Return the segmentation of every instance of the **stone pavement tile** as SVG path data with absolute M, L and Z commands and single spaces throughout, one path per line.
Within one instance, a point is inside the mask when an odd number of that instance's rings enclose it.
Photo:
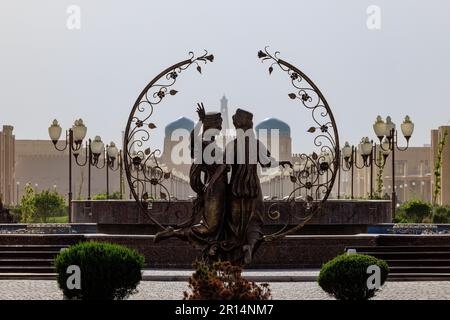
M 450 299 L 450 281 L 432 281 L 428 282 L 388 282 L 374 299 L 390 299 L 394 300 L 399 299 Z M 62 299 L 62 295 L 55 280 L 0 280 L 0 300 L 7 299 L 18 299 L 41 300 L 41 299 L 58 300 Z M 293 282 L 291 283 L 270 283 L 274 299 L 299 300 L 307 300 L 312 299 L 316 300 L 329 299 L 333 298 L 323 292 L 316 282 Z M 183 291 L 189 290 L 186 282 L 168 282 L 142 281 L 138 288 L 138 292 L 129 298 L 134 299 L 152 300 L 156 299 L 171 300 L 180 300 L 183 296 Z
M 0 280 L 0 300 L 58 300 L 62 299 L 63 295 L 59 289 L 56 281 L 50 280 Z
M 397 299 L 408 300 L 450 300 L 450 281 L 418 281 L 416 282 L 387 282 L 386 284 L 374 299 L 385 300 L 393 300 Z
M 287 270 L 280 270 L 262 269 L 260 270 L 247 270 L 243 272 L 243 276 L 247 278 L 251 281 L 262 282 L 281 282 L 304 281 L 316 281 L 320 271 L 319 269 L 303 269 L 297 270 L 293 269 Z M 192 270 L 186 270 L 174 269 L 170 270 L 152 269 L 143 269 L 143 280 L 148 281 L 187 281 L 194 271 Z

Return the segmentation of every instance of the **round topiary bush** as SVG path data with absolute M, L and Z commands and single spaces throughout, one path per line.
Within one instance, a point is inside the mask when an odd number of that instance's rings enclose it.
M 319 285 L 323 290 L 332 295 L 337 299 L 342 300 L 365 300 L 374 296 L 378 288 L 370 288 L 368 285 L 368 278 L 373 275 L 373 271 L 368 273 L 368 268 L 374 265 L 380 267 L 380 287 L 384 284 L 387 278 L 389 270 L 387 263 L 372 256 L 359 254 L 343 254 L 324 264 L 320 272 L 318 280 Z
M 97 299 L 106 300 L 123 299 L 136 292 L 136 288 L 142 277 L 141 271 L 144 265 L 144 257 L 135 251 L 126 247 L 108 243 L 84 242 L 72 246 L 60 253 L 55 259 L 55 268 L 58 275 L 57 279 L 59 287 L 63 292 L 65 298 L 72 299 L 92 300 Z M 75 274 L 70 269 L 68 274 L 68 266 L 78 266 L 80 271 L 80 289 L 74 287 L 67 284 L 74 279 L 69 277 Z
M 425 218 L 430 217 L 432 208 L 431 203 L 420 200 L 411 200 L 406 202 L 399 207 L 396 214 L 396 218 L 394 222 L 422 223 Z
M 433 208 L 432 221 L 434 223 L 449 223 L 450 218 L 449 211 L 448 207 L 442 206 L 437 207 Z

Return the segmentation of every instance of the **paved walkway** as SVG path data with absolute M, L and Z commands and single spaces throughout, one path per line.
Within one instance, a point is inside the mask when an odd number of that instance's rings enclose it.
M 290 282 L 313 281 L 317 281 L 320 270 L 318 269 L 285 270 L 281 269 L 262 269 L 260 270 L 248 270 L 243 272 L 243 276 L 250 281 L 259 282 Z M 150 269 L 144 269 L 143 274 L 143 280 L 152 281 L 187 281 L 194 271 L 192 270 L 172 270 Z
M 437 299 L 446 300 L 450 299 L 450 281 L 440 282 L 388 282 L 374 299 Z M 63 298 L 55 280 L 0 280 L 0 300 L 9 299 L 24 299 L 28 300 L 43 299 L 52 299 L 59 300 Z M 330 297 L 320 289 L 316 282 L 274 282 L 270 284 L 274 299 L 298 300 L 321 299 L 330 299 Z M 139 292 L 129 298 L 132 299 L 142 299 L 149 300 L 153 299 L 178 300 L 182 298 L 183 292 L 188 289 L 186 282 L 173 282 L 142 281 L 138 288 Z

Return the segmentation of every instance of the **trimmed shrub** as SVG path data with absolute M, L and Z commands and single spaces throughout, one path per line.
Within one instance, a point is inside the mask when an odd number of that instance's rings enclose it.
M 48 218 L 56 216 L 61 214 L 65 208 L 65 201 L 63 197 L 58 193 L 54 189 L 53 191 L 47 190 L 40 191 L 42 192 L 34 194 L 35 220 L 43 222 L 47 222 Z
M 271 291 L 268 284 L 261 284 L 261 286 L 249 281 L 242 277 L 242 270 L 239 266 L 234 266 L 229 262 L 217 262 L 210 264 L 203 261 L 196 261 L 193 266 L 196 270 L 189 280 L 189 288 L 193 291 L 190 293 L 184 291 L 184 300 L 267 300 L 271 298 Z
M 421 223 L 426 218 L 430 216 L 432 207 L 430 203 L 420 200 L 413 200 L 406 202 L 398 208 L 398 211 L 394 222 L 399 223 Z
M 318 282 L 319 286 L 325 291 L 339 300 L 367 300 L 375 295 L 377 288 L 369 289 L 367 281 L 371 274 L 367 272 L 369 266 L 375 265 L 379 267 L 381 272 L 380 277 L 380 285 L 384 284 L 388 275 L 388 266 L 386 262 L 369 255 L 355 254 L 348 254 L 346 253 L 335 258 L 323 265 L 319 275 Z
M 121 199 L 120 194 L 119 192 L 114 192 L 111 194 L 109 194 L 109 199 L 106 194 L 107 193 L 103 193 L 95 195 L 94 194 L 93 200 L 119 200 Z
M 72 246 L 60 253 L 55 260 L 55 267 L 58 274 L 57 281 L 66 299 L 96 300 L 106 300 L 123 299 L 136 292 L 136 288 L 142 277 L 141 270 L 144 265 L 144 257 L 136 251 L 123 246 L 108 243 L 84 242 Z M 69 289 L 67 285 L 67 280 L 72 275 L 67 273 L 67 268 L 72 265 L 78 266 L 81 271 L 81 289 Z
M 432 219 L 431 219 L 433 223 L 449 223 L 450 217 L 449 210 L 450 209 L 444 206 L 434 207 L 433 210 Z

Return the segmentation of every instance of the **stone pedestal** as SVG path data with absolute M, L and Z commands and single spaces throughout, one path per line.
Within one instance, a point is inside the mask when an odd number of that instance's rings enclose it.
M 325 203 L 323 209 L 298 233 L 307 235 L 322 234 L 332 235 L 366 233 L 369 225 L 384 223 L 390 223 L 392 219 L 390 201 L 380 200 L 365 201 L 361 200 L 330 200 Z M 153 234 L 160 231 L 145 214 L 140 213 L 135 200 L 94 200 L 90 201 L 72 201 L 73 223 L 98 223 L 98 232 L 112 234 Z M 162 224 L 176 226 L 187 220 L 191 216 L 192 205 L 191 201 L 171 201 L 169 211 L 163 212 L 168 204 L 165 200 L 153 203 L 153 217 Z M 305 215 L 303 203 L 297 201 L 292 208 L 286 201 L 265 201 L 265 213 L 272 207 L 281 213 L 280 219 L 276 221 L 270 219 L 266 213 L 265 218 L 265 233 L 277 232 L 286 222 L 288 217 L 288 212 L 293 211 L 291 225 L 297 225 Z

